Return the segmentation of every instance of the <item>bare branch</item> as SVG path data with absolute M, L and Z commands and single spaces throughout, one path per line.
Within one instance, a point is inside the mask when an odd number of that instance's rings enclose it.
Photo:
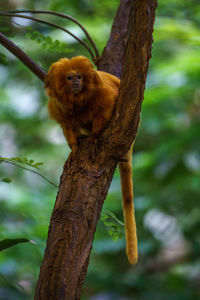
M 21 49 L 15 44 L 1 33 L 0 34 L 0 43 L 6 48 L 29 68 L 41 81 L 44 81 L 44 78 L 46 74 L 46 72 L 37 64 Z
M 29 16 L 25 15 L 20 15 L 13 13 L 8 13 L 0 12 L 0 16 L 12 17 L 23 18 L 31 20 L 48 25 L 49 26 L 57 28 L 65 32 L 70 35 L 80 43 L 87 49 L 91 56 L 94 61 L 95 59 L 94 55 L 93 53 L 87 44 L 71 32 L 64 28 L 51 22 Z
M 25 13 L 42 14 L 49 14 L 53 15 L 70 20 L 71 21 L 78 25 L 83 31 L 93 47 L 93 48 L 95 52 L 96 58 L 97 60 L 100 56 L 99 52 L 96 46 L 96 45 L 86 29 L 85 28 L 85 27 L 74 18 L 68 15 L 63 13 L 50 11 L 46 10 L 12 10 L 10 11 L 5 11 L 3 12 L 10 13 Z

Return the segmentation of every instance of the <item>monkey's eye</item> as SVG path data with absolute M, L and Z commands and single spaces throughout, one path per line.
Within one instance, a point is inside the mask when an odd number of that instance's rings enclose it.
M 79 73 L 77 76 L 78 79 L 81 79 L 82 77 L 81 73 L 80 75 Z
M 67 80 L 72 80 L 73 78 L 73 77 L 69 75 L 68 77 L 67 75 Z

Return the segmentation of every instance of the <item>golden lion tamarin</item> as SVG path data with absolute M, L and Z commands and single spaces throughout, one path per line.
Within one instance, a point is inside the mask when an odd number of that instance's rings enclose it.
M 78 140 L 81 135 L 88 135 L 92 138 L 98 138 L 101 133 L 112 116 L 114 106 L 117 99 L 120 80 L 116 77 L 108 73 L 101 71 L 96 71 L 90 61 L 86 57 L 78 56 L 70 59 L 64 58 L 52 64 L 45 79 L 45 86 L 48 97 L 49 95 L 48 109 L 50 117 L 59 123 L 62 128 L 67 141 L 73 152 L 78 146 Z M 132 170 L 132 146 L 125 156 L 125 161 L 119 163 L 122 191 L 124 217 L 125 221 L 126 243 L 126 252 L 130 263 L 135 264 L 138 258 L 137 241 L 135 218 L 134 214 L 133 197 Z

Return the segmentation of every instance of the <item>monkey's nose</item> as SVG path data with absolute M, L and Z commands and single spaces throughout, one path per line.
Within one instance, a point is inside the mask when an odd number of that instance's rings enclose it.
M 78 82 L 74 81 L 73 86 L 75 88 L 80 88 L 80 82 Z
M 80 82 L 73 82 L 72 89 L 74 91 L 79 92 L 81 90 L 81 86 Z

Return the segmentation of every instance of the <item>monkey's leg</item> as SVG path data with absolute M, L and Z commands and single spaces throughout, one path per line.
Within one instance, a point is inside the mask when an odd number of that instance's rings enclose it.
M 132 170 L 132 153 L 133 143 L 131 147 L 125 156 L 124 158 L 128 161 L 126 162 L 121 162 L 120 161 L 119 166 L 121 181 L 122 196 L 123 204 L 123 208 L 125 224 L 126 242 L 126 251 L 130 264 L 136 264 L 138 259 L 138 255 L 137 236 L 136 227 L 135 216 L 133 200 L 133 193 Z

